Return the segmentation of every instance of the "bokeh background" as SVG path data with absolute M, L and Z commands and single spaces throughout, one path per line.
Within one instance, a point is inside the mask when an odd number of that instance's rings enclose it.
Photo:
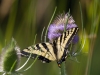
M 57 8 L 56 13 L 54 17 L 64 12 L 67 13 L 69 10 L 70 8 L 70 13 L 73 17 L 80 30 L 79 31 L 79 36 L 83 35 L 82 30 L 82 21 L 81 21 L 83 18 L 83 28 L 85 28 L 86 35 L 83 36 L 86 36 L 86 42 L 82 51 L 77 57 L 79 63 L 71 60 L 70 59 L 66 59 L 66 71 L 67 75 L 100 75 L 100 25 L 99 27 L 100 21 L 100 1 L 98 0 L 0 0 L 0 54 L 2 49 L 5 45 L 5 41 L 8 42 L 10 41 L 12 37 L 17 41 L 17 45 L 22 49 L 23 49 L 33 44 L 35 34 L 37 34 L 36 43 L 42 42 L 40 38 L 43 27 L 47 27 L 52 15 L 55 8 L 56 6 Z M 60 75 L 60 70 L 57 65 L 56 62 L 52 62 L 48 64 L 44 64 L 37 60 L 33 66 L 29 70 L 22 73 L 24 75 Z M 21 58 L 20 66 L 28 59 L 26 58 Z M 24 69 L 28 67 L 33 61 L 33 59 L 30 59 L 30 60 L 27 64 Z M 79 1 L 81 5 L 81 10 L 80 8 Z M 81 18 L 81 13 L 84 16 L 82 17 Z M 84 39 L 85 38 L 81 39 L 84 40 Z M 1 63 L 1 59 L 0 61 Z

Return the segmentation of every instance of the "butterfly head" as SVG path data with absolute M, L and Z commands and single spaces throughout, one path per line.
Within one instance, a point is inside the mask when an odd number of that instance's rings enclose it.
M 65 62 L 65 58 L 62 59 L 58 61 L 57 60 L 58 67 L 62 68 L 61 67 L 61 65 L 64 60 Z
M 59 68 L 61 68 L 61 63 L 63 62 L 57 62 Z

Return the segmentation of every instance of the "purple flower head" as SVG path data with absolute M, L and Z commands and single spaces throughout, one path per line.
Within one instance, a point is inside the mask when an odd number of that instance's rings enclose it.
M 78 42 L 79 40 L 78 34 L 77 36 L 76 34 L 72 41 L 73 43 L 74 44 Z
M 58 19 L 55 19 L 53 23 L 49 26 L 48 33 L 48 38 L 51 42 L 55 40 L 62 35 L 63 31 L 64 33 L 65 25 L 66 25 L 66 30 L 76 27 L 78 26 L 74 23 L 76 22 L 74 21 L 72 16 L 70 16 L 68 17 L 68 14 L 61 14 L 61 15 L 56 18 Z M 73 44 L 74 43 L 78 42 L 78 38 L 77 37 L 79 36 L 75 36 L 73 40 Z M 66 23 L 66 21 L 67 22 L 67 26 Z M 67 20 L 68 19 L 68 22 Z

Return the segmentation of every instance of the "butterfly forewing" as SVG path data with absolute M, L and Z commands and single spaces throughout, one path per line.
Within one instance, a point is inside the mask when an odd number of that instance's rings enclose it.
M 30 57 L 29 56 L 31 53 L 32 55 L 31 54 L 32 58 L 36 57 L 37 54 L 39 56 L 43 58 L 41 59 L 40 57 L 40 60 L 44 60 L 43 57 L 51 61 L 52 61 L 56 60 L 55 56 L 53 52 L 53 48 L 51 43 L 41 43 L 37 44 L 33 46 L 31 46 L 25 49 L 21 52 L 22 54 L 22 56 Z M 34 57 L 34 55 L 35 55 L 35 56 Z
M 71 43 L 75 35 L 77 32 L 78 31 L 78 27 L 75 28 L 72 28 L 63 33 L 61 36 L 57 39 L 57 49 L 58 51 L 57 51 L 57 60 L 59 61 L 59 60 L 61 60 L 62 57 L 64 53 L 64 50 L 66 50 L 71 42 Z M 66 48 L 66 49 L 65 48 Z M 66 52 L 66 51 L 65 52 Z M 66 57 L 66 56 L 65 57 Z

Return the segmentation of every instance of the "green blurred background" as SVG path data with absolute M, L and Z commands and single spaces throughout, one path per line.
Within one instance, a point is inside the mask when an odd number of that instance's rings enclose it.
M 33 44 L 35 34 L 37 34 L 36 43 L 42 42 L 40 38 L 43 27 L 47 27 L 48 24 L 55 8 L 56 6 L 57 8 L 56 12 L 55 16 L 56 16 L 61 13 L 65 12 L 66 14 L 70 8 L 70 12 L 79 28 L 79 36 L 83 35 L 82 30 L 81 12 L 82 12 L 83 18 L 83 28 L 85 28 L 86 32 L 86 42 L 84 47 L 82 51 L 79 56 L 77 56 L 79 63 L 76 62 L 69 59 L 66 59 L 66 71 L 67 75 L 100 75 L 100 41 L 99 43 L 100 37 L 100 26 L 99 28 L 100 20 L 100 1 L 98 0 L 0 0 L 0 53 L 5 44 L 5 42 L 9 42 L 10 41 L 12 37 L 17 41 L 18 46 L 22 49 L 23 49 Z M 33 66 L 29 70 L 22 73 L 24 75 L 60 75 L 60 70 L 57 65 L 56 62 L 52 62 L 48 64 L 44 64 L 37 60 Z M 22 59 L 20 65 L 20 66 L 28 59 L 26 58 L 20 58 Z M 33 61 L 31 58 L 30 60 L 26 66 L 26 69 Z M 81 11 L 80 8 L 79 1 L 81 4 Z

